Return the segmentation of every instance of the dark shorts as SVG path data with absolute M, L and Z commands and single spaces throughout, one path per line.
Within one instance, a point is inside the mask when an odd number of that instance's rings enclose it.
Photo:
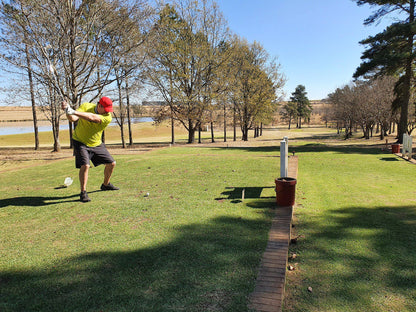
M 89 147 L 79 141 L 73 140 L 74 153 L 76 165 L 76 168 L 81 168 L 82 165 L 90 165 L 90 160 L 95 167 L 101 164 L 106 164 L 115 162 L 114 158 L 110 154 L 107 149 L 104 143 L 98 146 L 94 147 Z

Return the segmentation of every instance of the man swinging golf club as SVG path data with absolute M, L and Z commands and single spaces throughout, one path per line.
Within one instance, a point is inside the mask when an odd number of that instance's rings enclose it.
M 90 103 L 84 103 L 76 110 L 70 107 L 66 101 L 63 101 L 62 108 L 65 112 L 68 120 L 72 122 L 78 121 L 72 136 L 76 164 L 76 168 L 80 169 L 79 174 L 80 186 L 81 190 L 80 197 L 80 202 L 87 202 L 91 201 L 86 190 L 88 178 L 88 173 L 90 166 L 90 160 L 96 166 L 103 164 L 105 165 L 104 174 L 104 180 L 100 190 L 106 191 L 119 189 L 109 182 L 116 163 L 112 156 L 111 156 L 102 140 L 102 134 L 104 130 L 110 123 L 112 119 L 111 112 L 113 112 L 113 102 L 107 97 L 102 97 L 97 105 Z

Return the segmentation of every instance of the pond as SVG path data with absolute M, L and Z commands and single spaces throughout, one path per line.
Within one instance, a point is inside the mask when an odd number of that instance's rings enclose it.
M 25 133 L 33 133 L 34 131 L 33 126 L 33 122 L 17 122 L 7 123 L 3 122 L 5 123 L 0 123 L 0 135 L 22 134 Z M 43 132 L 52 131 L 50 123 L 41 122 L 38 127 L 38 131 Z M 150 117 L 142 117 L 138 118 L 132 118 L 132 122 L 135 123 L 149 122 L 153 122 L 153 119 Z M 61 120 L 60 130 L 66 130 L 69 128 L 68 124 L 65 120 Z M 111 125 L 117 125 L 117 124 L 114 118 Z

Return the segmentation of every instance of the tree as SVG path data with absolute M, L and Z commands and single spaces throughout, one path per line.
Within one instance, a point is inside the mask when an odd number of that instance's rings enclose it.
M 242 140 L 248 141 L 248 130 L 252 129 L 263 121 L 270 120 L 277 107 L 277 103 L 281 89 L 284 86 L 285 80 L 275 59 L 270 59 L 269 55 L 259 43 L 255 42 L 251 45 L 244 40 L 235 37 L 233 41 L 233 48 L 234 52 L 231 59 L 231 68 L 233 68 L 233 84 L 229 91 L 233 103 L 235 116 L 238 120 L 242 133 Z
M 333 114 L 339 125 L 339 127 L 345 127 L 345 139 L 351 138 L 354 124 L 355 119 L 356 121 L 357 110 L 356 99 L 354 93 L 354 85 L 347 85 L 341 88 L 338 88 L 332 93 L 328 95 L 328 101 L 332 104 L 334 112 Z
M 371 6 L 379 6 L 381 7 L 363 22 L 367 25 L 372 24 L 378 21 L 386 15 L 399 12 L 401 14 L 394 17 L 405 16 L 405 18 L 390 25 L 382 32 L 374 36 L 371 36 L 359 43 L 368 46 L 360 59 L 365 60 L 357 69 L 354 75 L 355 78 L 369 74 L 378 76 L 383 75 L 398 75 L 399 78 L 395 85 L 395 99 L 393 103 L 393 109 L 400 109 L 400 118 L 398 128 L 398 141 L 402 142 L 403 134 L 408 132 L 408 111 L 414 77 L 413 64 L 416 59 L 416 55 L 414 52 L 414 42 L 416 33 L 415 20 L 415 0 L 409 0 L 401 1 L 393 0 L 355 0 L 358 5 L 368 4 Z
M 369 95 L 370 99 L 372 100 L 375 111 L 375 120 L 380 126 L 380 140 L 383 140 L 386 135 L 387 135 L 394 118 L 394 113 L 392 109 L 392 104 L 394 101 L 394 86 L 397 81 L 397 78 L 390 76 L 384 76 L 376 79 L 371 82 L 371 92 Z
M 18 3 L 14 6 L 2 2 L 0 12 L 0 20 L 2 31 L 2 35 L 0 38 L 0 44 L 6 46 L 11 52 L 12 50 L 13 59 L 18 59 L 23 65 L 23 60 L 18 57 L 19 54 L 25 56 L 26 66 L 25 70 L 27 73 L 29 85 L 30 98 L 31 104 L 34 129 L 35 143 L 35 150 L 39 149 L 39 142 L 36 105 L 34 86 L 34 81 L 32 69 L 32 63 L 30 57 L 30 44 L 27 39 L 27 31 L 28 26 L 25 22 L 25 19 L 21 15 L 25 14 L 23 6 Z
M 381 133 L 380 137 L 382 140 L 387 133 L 393 118 L 391 106 L 394 98 L 394 92 L 393 94 L 394 84 L 397 79 L 390 76 L 385 76 L 365 81 L 356 81 L 342 88 L 338 88 L 335 92 L 329 95 L 328 99 L 332 106 L 331 113 L 332 117 L 336 120 L 338 125 L 341 124 L 345 127 L 345 139 L 349 138 L 352 134 L 352 130 L 355 124 L 361 127 L 365 139 L 369 139 L 372 135 L 374 126 L 379 125 L 381 129 Z
M 153 30 L 151 44 L 149 48 L 149 61 L 147 65 L 147 78 L 151 86 L 158 91 L 160 95 L 170 107 L 170 110 L 162 109 L 175 120 L 179 121 L 188 130 L 188 143 L 193 143 L 195 139 L 195 133 L 200 127 L 207 115 L 206 113 L 212 105 L 212 85 L 218 75 L 214 74 L 222 62 L 221 50 L 222 42 L 226 41 L 228 35 L 225 22 L 215 2 L 208 0 L 197 1 L 187 0 L 179 0 L 163 6 L 159 14 L 159 18 Z
M 355 107 L 355 123 L 361 127 L 365 139 L 370 139 L 370 135 L 374 126 L 376 122 L 376 107 L 374 102 L 375 100 L 372 96 L 372 87 L 370 82 L 357 81 L 354 85 L 352 90 L 353 102 L 352 102 Z
M 301 85 L 298 85 L 295 90 L 292 94 L 290 101 L 296 105 L 297 110 L 296 114 L 297 118 L 297 127 L 301 129 L 302 121 L 302 117 L 305 121 L 305 119 L 309 119 L 312 111 L 312 107 L 308 98 L 305 86 Z
M 114 82 L 115 78 L 111 74 L 114 67 L 118 65 L 139 46 L 144 42 L 138 38 L 139 31 L 132 32 L 132 27 L 142 30 L 141 26 L 149 12 L 143 1 L 111 0 L 80 1 L 76 0 L 61 1 L 47 0 L 11 0 L 1 2 L 1 10 L 5 19 L 10 22 L 6 26 L 13 25 L 13 21 L 22 25 L 20 35 L 28 46 L 31 63 L 30 69 L 39 87 L 43 86 L 44 90 L 40 94 L 49 94 L 51 100 L 56 102 L 49 105 L 53 118 L 52 125 L 56 140 L 59 140 L 59 122 L 60 114 L 56 107 L 59 103 L 58 97 L 68 99 L 74 109 L 78 106 L 84 96 L 88 94 L 94 99 L 100 94 L 104 87 Z M 17 57 L 15 53 L 21 45 L 13 43 L 13 35 L 17 28 L 7 27 L 2 36 L 3 59 L 18 68 L 28 70 L 28 64 Z M 143 19 L 136 19 L 132 22 L 132 14 Z M 59 142 L 55 142 L 55 146 L 59 147 Z M 122 41 L 125 37 L 131 39 Z M 145 14 L 136 14 L 140 11 Z
M 280 114 L 282 117 L 282 119 L 287 121 L 288 123 L 288 128 L 290 131 L 291 127 L 291 124 L 292 120 L 296 120 L 297 118 L 297 105 L 295 102 L 289 101 L 283 105 L 283 106 L 280 112 Z

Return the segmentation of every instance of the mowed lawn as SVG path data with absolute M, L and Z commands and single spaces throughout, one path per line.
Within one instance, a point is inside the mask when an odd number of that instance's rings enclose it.
M 266 244 L 275 202 L 274 182 L 279 170 L 278 148 L 274 147 L 252 148 L 215 148 L 171 147 L 137 155 L 116 156 L 117 165 L 112 181 L 121 190 L 112 192 L 99 192 L 103 167 L 91 168 L 88 189 L 92 203 L 79 203 L 79 182 L 72 158 L 1 173 L 0 196 L 0 311 L 247 311 L 247 299 L 254 286 L 258 266 Z M 66 189 L 61 187 L 67 176 L 74 178 L 74 183 Z M 245 189 L 245 199 L 240 198 Z
M 378 148 L 358 147 L 331 147 L 315 144 L 305 144 L 295 148 L 299 157 L 299 175 L 295 227 L 298 243 L 290 247 L 290 253 L 296 253 L 297 257 L 289 262 L 296 269 L 287 273 L 285 306 L 284 311 L 325 311 L 338 312 L 355 311 L 393 312 L 416 311 L 416 166 Z
M 274 179 L 279 175 L 278 141 L 275 146 L 231 148 L 172 147 L 136 155 L 116 156 L 117 166 L 112 182 L 122 189 L 116 192 L 101 192 L 102 168 L 91 168 L 88 186 L 92 203 L 82 204 L 78 202 L 77 170 L 73 166 L 73 159 L 0 173 L 0 311 L 247 311 L 247 297 L 253 289 L 259 262 L 265 247 L 275 205 Z M 416 195 L 415 182 L 416 166 L 405 161 L 378 147 L 343 146 L 329 135 L 319 135 L 319 142 L 329 141 L 332 145 L 316 144 L 308 137 L 290 140 L 290 151 L 295 150 L 299 160 L 298 180 L 293 234 L 298 237 L 298 243 L 290 246 L 290 254 L 296 253 L 297 257 L 289 262 L 296 270 L 287 272 L 284 311 L 358 311 L 416 311 Z M 60 188 L 66 176 L 74 177 L 74 184 L 67 188 Z M 245 201 L 240 197 L 244 189 Z

